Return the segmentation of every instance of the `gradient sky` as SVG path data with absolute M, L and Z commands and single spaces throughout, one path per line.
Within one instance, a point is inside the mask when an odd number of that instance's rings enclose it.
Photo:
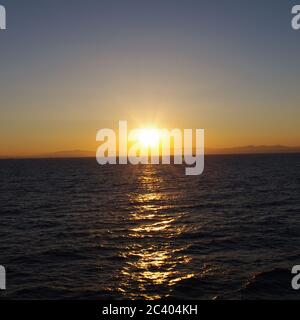
M 118 120 L 128 120 L 133 127 L 154 122 L 160 127 L 201 128 L 206 129 L 206 146 L 211 147 L 223 147 L 267 144 L 300 145 L 299 121 L 300 117 L 299 81 L 300 71 L 300 32 L 291 29 L 291 8 L 300 1 L 274 0 L 150 0 L 0 0 L 7 10 L 7 30 L 0 32 L 0 100 L 1 123 L 0 132 L 0 155 L 9 155 L 39 153 L 78 149 L 94 151 L 97 145 L 95 141 L 96 132 L 103 127 L 115 127 Z

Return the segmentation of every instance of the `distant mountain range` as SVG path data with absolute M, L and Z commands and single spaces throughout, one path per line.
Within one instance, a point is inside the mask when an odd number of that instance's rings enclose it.
M 248 146 L 237 147 L 227 148 L 208 148 L 205 150 L 207 155 L 208 154 L 256 154 L 277 153 L 300 153 L 300 146 L 298 147 L 291 147 L 279 145 L 275 145 L 269 146 L 262 145 L 258 146 L 250 145 Z
M 251 145 L 249 146 L 236 147 L 226 148 L 205 148 L 205 154 L 265 154 L 288 153 L 300 153 L 300 147 L 291 147 L 279 145 L 275 145 L 269 146 L 262 145 L 258 146 Z M 74 158 L 95 157 L 97 151 L 77 150 L 71 150 L 67 151 L 61 151 L 52 153 L 38 154 L 30 154 L 23 156 L 0 156 L 0 158 Z

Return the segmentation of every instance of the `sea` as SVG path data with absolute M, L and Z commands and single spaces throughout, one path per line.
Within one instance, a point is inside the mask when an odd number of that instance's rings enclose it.
M 205 169 L 201 176 L 186 176 L 184 165 L 98 165 L 94 158 L 62 159 L 14 159 L 0 160 L 0 264 L 6 268 L 6 291 L 0 291 L 0 299 L 22 300 L 51 299 L 101 300 L 106 299 L 185 299 L 207 300 L 218 299 L 230 300 L 300 299 L 300 292 L 292 288 L 292 267 L 300 264 L 300 154 L 259 155 L 209 155 L 205 157 Z

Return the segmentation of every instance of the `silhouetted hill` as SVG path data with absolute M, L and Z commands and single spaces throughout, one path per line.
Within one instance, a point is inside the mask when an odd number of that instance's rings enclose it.
M 267 146 L 263 145 L 259 146 L 250 145 L 250 146 L 237 147 L 227 148 L 207 148 L 206 150 L 206 154 L 256 154 L 263 153 L 261 154 L 272 153 L 300 153 L 300 146 L 298 147 L 291 147 L 279 145 Z
M 291 147 L 279 145 L 267 146 L 262 145 L 258 146 L 251 145 L 249 146 L 236 147 L 228 148 L 205 148 L 205 154 L 263 154 L 286 153 L 300 153 L 300 147 Z M 19 156 L 0 156 L 0 158 L 75 158 L 96 157 L 96 151 L 84 150 L 67 150 L 65 151 L 60 151 L 52 153 L 36 154 L 31 154 Z

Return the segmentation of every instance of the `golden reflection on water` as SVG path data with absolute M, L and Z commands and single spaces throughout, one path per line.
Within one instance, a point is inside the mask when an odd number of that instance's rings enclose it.
M 182 280 L 194 277 L 194 274 L 190 272 L 185 267 L 191 262 L 191 258 L 183 253 L 186 247 L 177 245 L 176 238 L 184 232 L 187 226 L 179 222 L 183 215 L 182 213 L 172 212 L 172 208 L 169 204 L 170 195 L 163 191 L 165 189 L 163 177 L 157 174 L 155 166 L 145 166 L 143 173 L 138 177 L 139 187 L 138 192 L 129 195 L 130 202 L 134 204 L 134 209 L 130 214 L 129 218 L 136 225 L 129 230 L 130 242 L 134 243 L 127 246 L 122 255 L 125 259 L 125 264 L 120 272 L 120 281 L 118 290 L 126 297 L 131 298 L 137 298 L 156 299 L 169 296 L 172 291 L 172 287 L 177 283 Z

